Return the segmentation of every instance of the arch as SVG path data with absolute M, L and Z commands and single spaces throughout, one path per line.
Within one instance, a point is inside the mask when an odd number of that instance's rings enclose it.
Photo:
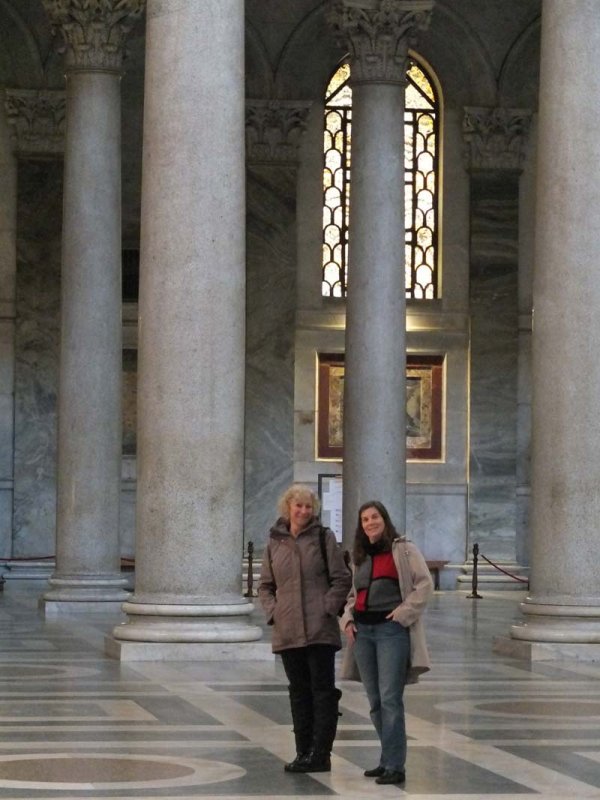
M 12 88 L 41 88 L 45 83 L 43 62 L 35 36 L 23 18 L 7 0 L 0 0 L 0 83 Z
M 537 109 L 538 101 L 541 39 L 541 17 L 538 16 L 517 38 L 509 49 L 501 69 L 499 80 L 500 105 Z
M 336 44 L 331 30 L 325 18 L 326 12 L 329 6 L 329 0 L 322 0 L 319 4 L 304 16 L 289 36 L 281 51 L 275 70 L 275 85 L 277 96 L 312 100 L 321 99 L 323 90 L 334 68 L 345 55 L 345 51 Z
M 274 77 L 273 70 L 267 51 L 260 35 L 250 20 L 246 17 L 245 35 L 246 87 L 246 96 L 250 98 L 271 98 L 273 94 Z
M 459 12 L 438 0 L 433 11 L 432 23 L 429 28 L 419 34 L 418 44 L 419 54 L 431 67 L 434 74 L 438 76 L 444 87 L 444 106 L 461 108 L 471 104 L 492 105 L 496 103 L 497 85 L 492 56 L 479 35 L 470 24 Z M 457 46 L 449 47 L 448 42 L 455 42 Z

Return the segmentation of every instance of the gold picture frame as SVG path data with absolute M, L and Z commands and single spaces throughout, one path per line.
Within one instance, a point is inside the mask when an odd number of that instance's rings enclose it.
M 407 460 L 431 460 L 438 461 L 442 460 L 443 386 L 443 374 L 444 356 L 408 354 L 406 368 L 406 382 L 407 398 L 406 405 L 407 443 L 406 454 Z M 343 402 L 344 380 L 344 353 L 319 353 L 318 360 L 317 459 L 343 460 Z

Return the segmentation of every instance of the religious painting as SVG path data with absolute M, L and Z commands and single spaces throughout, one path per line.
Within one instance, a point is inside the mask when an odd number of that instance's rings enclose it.
M 411 354 L 407 356 L 406 373 L 406 434 L 407 460 L 419 460 L 438 461 L 442 459 L 443 355 L 417 355 Z M 343 403 L 344 381 L 344 354 L 340 353 L 319 354 L 318 363 L 317 455 L 318 459 L 343 460 Z

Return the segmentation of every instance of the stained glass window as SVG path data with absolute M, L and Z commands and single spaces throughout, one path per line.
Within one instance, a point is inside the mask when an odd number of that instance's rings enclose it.
M 407 73 L 407 83 L 405 95 L 405 276 L 406 298 L 431 299 L 437 297 L 438 181 L 438 158 L 439 120 L 437 95 L 433 84 L 422 66 L 410 58 Z M 350 65 L 344 63 L 332 77 L 327 88 L 325 102 L 323 192 L 323 269 L 322 296 L 344 297 L 346 293 L 348 271 L 351 266 L 348 259 L 348 230 L 351 187 L 352 91 L 350 85 Z

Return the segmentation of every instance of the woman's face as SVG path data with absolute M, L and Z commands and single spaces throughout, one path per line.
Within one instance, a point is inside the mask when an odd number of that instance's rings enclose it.
M 291 528 L 300 529 L 306 527 L 313 515 L 313 505 L 311 497 L 293 497 L 289 504 L 289 515 Z
M 364 532 L 372 543 L 379 541 L 383 535 L 385 528 L 385 522 L 379 511 L 374 507 L 370 507 L 361 512 L 361 524 Z

